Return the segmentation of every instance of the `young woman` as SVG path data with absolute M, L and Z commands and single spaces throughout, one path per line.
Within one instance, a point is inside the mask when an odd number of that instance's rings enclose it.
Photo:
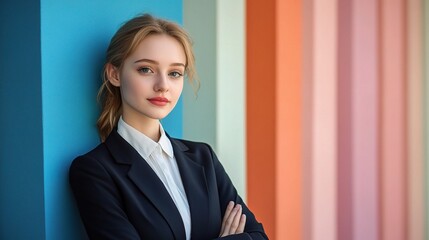
M 124 24 L 113 37 L 108 48 L 103 81 L 99 94 L 103 109 L 97 122 L 102 143 L 88 153 L 75 159 L 70 168 L 70 183 L 87 233 L 91 239 L 152 239 L 201 240 L 221 238 L 234 239 L 267 239 L 262 226 L 241 199 L 228 176 L 211 148 L 206 144 L 171 138 L 164 130 L 159 120 L 167 116 L 175 106 L 181 94 L 185 76 L 195 84 L 194 75 L 195 69 L 193 52 L 190 39 L 186 32 L 177 24 L 145 14 L 132 19 Z

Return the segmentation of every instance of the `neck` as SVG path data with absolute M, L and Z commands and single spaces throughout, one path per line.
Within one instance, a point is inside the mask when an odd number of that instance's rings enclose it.
M 152 139 L 153 141 L 158 142 L 160 138 L 160 125 L 159 120 L 155 119 L 145 118 L 137 118 L 139 119 L 132 118 L 126 115 L 121 116 L 125 122 L 129 125 L 136 129 L 140 132 L 144 134 L 148 137 Z

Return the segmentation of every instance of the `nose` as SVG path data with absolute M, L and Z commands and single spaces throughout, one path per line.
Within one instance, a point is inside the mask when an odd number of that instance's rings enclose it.
M 165 74 L 162 73 L 157 75 L 156 80 L 154 86 L 154 91 L 157 92 L 167 92 L 169 88 L 168 80 L 168 76 Z

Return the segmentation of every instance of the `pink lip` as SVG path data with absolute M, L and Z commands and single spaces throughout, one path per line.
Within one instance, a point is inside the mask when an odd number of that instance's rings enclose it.
M 153 98 L 149 98 L 148 100 L 153 104 L 157 106 L 164 106 L 170 101 L 166 98 L 162 97 L 155 97 Z

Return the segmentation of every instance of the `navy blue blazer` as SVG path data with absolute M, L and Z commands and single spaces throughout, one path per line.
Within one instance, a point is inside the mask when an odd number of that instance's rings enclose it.
M 172 199 L 159 178 L 147 163 L 129 143 L 120 136 L 115 128 L 107 139 L 90 152 L 75 159 L 70 167 L 69 179 L 85 229 L 90 239 L 130 239 L 185 240 L 185 232 L 182 219 Z M 253 213 L 247 208 L 210 146 L 205 144 L 170 138 L 189 204 L 191 216 L 191 240 L 200 240 L 217 239 L 220 232 L 222 219 L 229 201 L 234 201 L 242 206 L 243 212 L 247 218 L 244 233 L 221 238 L 234 240 L 245 239 L 268 239 L 261 224 L 257 222 Z

